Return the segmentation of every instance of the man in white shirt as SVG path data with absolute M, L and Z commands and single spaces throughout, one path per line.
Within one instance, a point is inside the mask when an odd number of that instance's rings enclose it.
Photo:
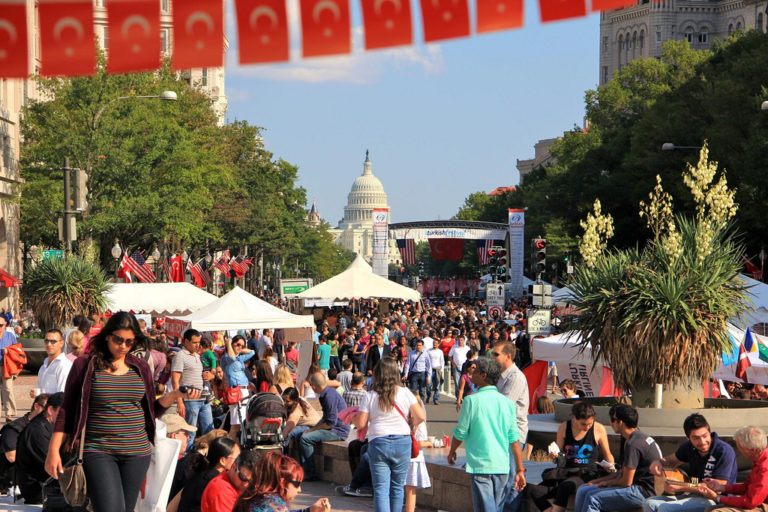
M 40 393 L 52 394 L 64 391 L 65 386 L 68 375 L 72 367 L 72 363 L 63 352 L 64 344 L 63 336 L 60 330 L 56 329 L 49 329 L 44 336 L 45 348 L 47 356 L 39 370 L 36 388 L 39 388 Z M 30 394 L 35 395 L 34 390 Z
M 258 353 L 259 359 L 263 359 L 263 354 L 267 347 L 272 347 L 273 343 L 270 330 L 265 328 L 261 337 L 258 344 Z
M 466 345 L 466 340 L 464 336 L 457 336 L 458 344 L 451 348 L 449 355 L 452 361 L 452 366 L 451 371 L 455 386 L 455 393 L 458 394 L 460 384 L 461 372 L 464 364 L 467 358 L 467 354 L 470 349 L 470 347 Z
M 431 380 L 431 385 L 427 390 L 427 396 L 426 403 L 430 402 L 430 397 L 432 397 L 435 405 L 439 405 L 439 393 L 442 382 L 443 371 L 445 363 L 443 351 L 439 347 L 439 340 L 432 339 L 431 337 L 427 337 L 424 340 L 426 346 L 427 339 L 431 340 L 431 344 L 432 348 L 427 351 L 427 355 L 430 359 L 432 371 Z

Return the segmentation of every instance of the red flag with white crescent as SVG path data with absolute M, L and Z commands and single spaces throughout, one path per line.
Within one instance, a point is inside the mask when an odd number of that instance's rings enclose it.
M 28 57 L 26 14 L 26 0 L 0 0 L 0 77 L 7 78 L 26 78 L 28 74 Z
M 160 4 L 155 0 L 107 0 L 106 5 L 108 22 L 109 46 L 107 69 L 109 73 L 121 73 L 150 70 L 159 68 L 161 64 L 161 46 L 159 21 L 160 15 Z
M 361 0 L 364 24 L 365 46 L 367 50 L 412 44 L 413 40 L 410 1 L 406 0 Z
M 241 64 L 285 61 L 289 60 L 289 36 L 285 0 L 235 0 L 235 4 L 237 16 L 239 43 L 239 59 Z
M 464 239 L 444 239 L 440 238 L 436 239 L 430 238 L 429 241 L 432 256 L 434 260 L 447 260 L 458 261 L 462 259 Z
M 591 8 L 593 12 L 597 11 L 614 10 L 634 5 L 637 3 L 636 0 L 592 0 L 591 4 Z
M 541 19 L 542 22 L 554 21 L 586 16 L 587 12 L 585 0 L 539 0 Z
M 40 74 L 47 76 L 68 76 L 89 75 L 95 73 L 96 59 L 93 13 L 93 4 L 91 0 L 75 1 L 39 0 L 38 11 L 40 34 L 41 67 Z
M 170 276 L 172 282 L 185 282 L 184 274 L 183 255 L 176 255 L 171 258 L 171 272 Z
M 477 0 L 477 33 L 484 33 L 523 27 L 524 4 L 522 0 Z
M 424 36 L 425 42 L 461 37 L 469 36 L 470 32 L 469 17 L 469 10 L 467 0 L 421 0 L 421 7 L 424 29 Z
M 300 0 L 302 33 L 303 56 L 307 57 L 350 53 L 351 47 L 350 17 L 348 0 Z
M 171 59 L 173 70 L 180 70 L 194 68 L 219 67 L 223 66 L 224 46 L 223 13 L 224 9 L 223 0 L 191 0 L 173 2 L 173 51 Z

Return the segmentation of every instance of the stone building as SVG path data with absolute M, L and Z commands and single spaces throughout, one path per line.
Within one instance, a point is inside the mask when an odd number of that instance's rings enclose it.
M 522 160 L 518 158 L 516 166 L 519 172 L 519 183 L 523 183 L 524 178 L 534 169 L 540 167 L 545 167 L 553 164 L 557 162 L 556 158 L 552 156 L 549 150 L 559 138 L 541 139 L 534 146 L 534 158 Z
M 693 49 L 710 49 L 715 38 L 725 38 L 737 30 L 755 29 L 762 32 L 766 31 L 768 0 L 665 0 L 657 1 L 641 0 L 637 5 L 621 9 L 603 12 L 601 16 L 599 60 L 599 84 L 603 85 L 610 80 L 614 72 L 633 60 L 642 57 L 660 58 L 663 42 L 670 40 L 687 40 Z

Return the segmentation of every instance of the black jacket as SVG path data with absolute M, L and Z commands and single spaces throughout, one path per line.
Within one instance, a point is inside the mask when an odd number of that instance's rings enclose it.
M 380 358 L 379 353 L 378 346 L 374 344 L 370 347 L 368 352 L 366 356 L 366 371 L 372 371 L 381 359 L 385 358 L 390 357 L 391 352 L 389 346 L 384 343 L 383 348 L 382 356 Z

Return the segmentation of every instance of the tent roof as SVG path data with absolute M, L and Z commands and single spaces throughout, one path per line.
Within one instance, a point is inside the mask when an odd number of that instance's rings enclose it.
M 239 287 L 235 287 L 225 295 L 195 312 L 185 316 L 175 317 L 179 320 L 189 323 L 190 327 L 202 331 L 277 328 L 294 328 L 315 327 L 313 315 L 296 315 L 278 308 L 250 294 Z
M 414 301 L 418 301 L 422 298 L 418 291 L 401 285 L 373 273 L 369 264 L 359 254 L 345 271 L 297 295 L 298 298 L 317 298 L 336 299 L 395 298 Z
M 198 288 L 189 283 L 118 283 L 112 285 L 105 295 L 109 303 L 109 308 L 113 311 L 125 311 L 144 312 L 157 315 L 181 315 L 191 313 L 216 300 L 216 296 Z

